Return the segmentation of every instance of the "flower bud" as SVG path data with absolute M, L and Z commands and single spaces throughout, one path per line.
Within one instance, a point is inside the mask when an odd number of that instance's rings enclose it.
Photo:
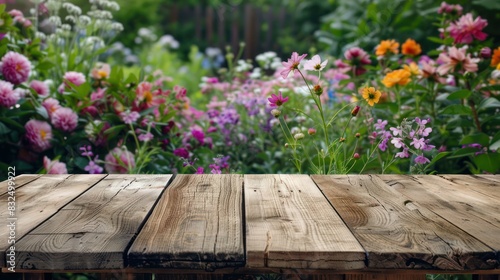
M 480 52 L 480 56 L 484 59 L 489 59 L 491 56 L 491 49 L 488 47 L 483 47 Z
M 356 138 L 360 138 L 361 134 L 360 136 L 360 133 L 356 133 L 355 136 Z
M 302 133 L 298 133 L 294 135 L 295 140 L 300 140 L 304 138 L 304 134 Z
M 285 148 L 289 148 L 289 143 L 285 143 L 284 147 L 285 145 Z
M 320 95 L 323 93 L 323 88 L 318 84 L 316 85 L 314 85 L 313 90 L 314 93 L 319 96 Z
M 357 159 L 361 158 L 360 157 L 359 153 L 355 153 L 353 156 L 353 158 L 357 160 Z
M 309 128 L 308 130 L 308 134 L 312 136 L 316 134 L 316 129 L 312 128 Z
M 346 139 L 344 137 L 340 137 L 339 142 L 344 142 Z
M 351 112 L 352 117 L 353 116 L 357 116 L 358 112 L 359 114 L 360 106 L 355 106 Z
M 277 109 L 273 109 L 272 111 L 271 109 L 271 113 L 274 117 L 278 118 L 281 114 L 281 111 Z

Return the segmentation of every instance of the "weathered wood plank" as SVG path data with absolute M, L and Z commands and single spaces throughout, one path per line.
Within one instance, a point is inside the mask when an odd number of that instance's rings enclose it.
M 437 176 L 421 176 L 417 175 L 411 176 L 380 175 L 379 177 L 394 189 L 434 212 L 484 243 L 498 252 L 500 249 L 500 201 L 490 194 L 498 191 L 496 187 L 491 187 L 489 193 L 483 193 L 487 187 L 483 187 L 480 191 L 473 190 L 472 187 L 467 187 L 448 180 L 443 179 Z
M 483 176 L 469 175 L 438 175 L 439 178 L 447 180 L 449 186 L 456 187 L 456 185 L 460 185 L 460 190 L 463 186 L 472 191 L 480 193 L 489 197 L 493 197 L 497 200 L 500 200 L 500 182 L 498 182 Z
M 343 280 L 425 280 L 427 275 L 423 274 L 412 275 L 410 274 L 384 274 L 380 273 L 382 274 L 351 274 L 345 275 L 345 279 Z
M 18 267 L 22 269 L 42 269 L 65 270 L 92 269 L 119 269 L 124 267 L 124 257 L 126 248 L 137 233 L 145 218 L 172 175 L 121 175 L 109 175 L 88 191 L 61 209 L 58 213 L 29 233 L 26 237 L 19 241 L 16 247 L 18 255 Z M 67 185 L 66 188 L 71 189 L 72 185 Z
M 27 182 L 22 188 L 16 189 L 15 196 L 15 203 L 16 209 L 14 219 L 10 219 L 10 213 L 4 209 L 0 213 L 0 220 L 15 223 L 15 239 L 17 243 L 21 238 L 64 206 L 106 176 L 104 175 L 45 175 L 41 177 L 36 176 L 35 181 L 30 181 L 34 176 L 22 176 L 22 182 Z M 2 268 L 6 266 L 6 260 L 11 259 L 6 257 L 6 250 L 13 244 L 9 244 L 7 237 L 10 233 L 10 228 L 3 225 L 0 229 L 0 236 L 5 237 L 0 242 L 0 252 L 1 250 L 0 259 Z M 8 201 L 9 194 L 5 193 L 0 196 L 0 201 Z M 17 255 L 16 260 L 18 261 Z
M 361 246 L 329 203 L 310 178 L 306 175 L 245 175 L 245 194 L 247 263 L 247 267 L 272 267 L 302 269 L 359 269 L 365 267 L 365 252 Z
M 312 177 L 351 229 L 367 252 L 369 268 L 407 268 L 459 270 L 468 269 L 493 269 L 496 265 L 491 263 L 495 256 L 495 252 L 481 242 L 421 205 L 417 202 L 411 201 L 408 197 L 393 189 L 377 176 L 367 175 L 349 176 L 351 175 L 325 176 L 316 175 Z M 396 181 L 398 176 L 393 176 Z
M 16 176 L 14 180 L 13 181 L 15 185 L 16 190 L 21 187 L 33 181 L 42 175 L 38 174 L 24 174 L 22 175 Z M 0 195 L 3 195 L 8 192 L 8 189 L 9 181 L 7 180 L 0 182 Z
M 177 175 L 160 199 L 151 216 L 129 250 L 129 267 L 162 267 L 202 269 L 209 270 L 222 267 L 235 266 L 242 266 L 244 262 L 242 208 L 242 185 L 243 181 L 241 175 L 213 175 Z

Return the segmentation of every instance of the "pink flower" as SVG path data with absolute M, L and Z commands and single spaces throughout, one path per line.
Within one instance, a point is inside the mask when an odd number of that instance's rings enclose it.
M 402 138 L 401 138 L 396 137 L 392 139 L 391 142 L 396 148 L 400 148 L 405 146 L 404 142 L 403 142 Z
M 271 107 L 278 107 L 282 105 L 288 101 L 289 97 L 283 97 L 281 91 L 279 91 L 278 95 L 272 94 L 270 98 L 268 98 Z
M 25 138 L 27 142 L 32 149 L 37 152 L 43 152 L 51 147 L 52 133 L 52 129 L 50 125 L 46 122 L 32 119 L 25 124 L 25 129 L 26 131 Z
M 124 148 L 116 147 L 108 153 L 105 158 L 105 168 L 108 173 L 118 173 L 122 174 L 132 170 L 135 166 L 134 154 Z
M 414 161 L 418 164 L 425 164 L 430 162 L 431 161 L 422 155 L 420 155 L 416 157 Z
M 478 64 L 477 66 L 478 59 L 471 59 L 470 54 L 466 54 L 466 48 L 462 47 L 462 48 L 451 47 L 448 49 L 448 53 L 441 53 L 438 58 L 443 64 L 437 68 L 437 72 L 441 75 L 445 75 L 451 71 L 455 70 L 455 67 L 460 64 L 465 71 L 474 72 L 478 71 Z
M 311 60 L 308 60 L 304 65 L 304 70 L 316 71 L 320 71 L 324 69 L 326 66 L 328 62 L 328 60 L 321 62 L 321 59 L 319 55 L 314 55 Z
M 189 153 L 187 149 L 183 148 L 178 148 L 174 150 L 173 154 L 176 156 L 187 159 L 188 157 L 189 159 Z
M 346 58 L 354 71 L 355 75 L 360 75 L 366 72 L 364 65 L 367 65 L 371 63 L 371 61 L 368 54 L 362 49 L 358 47 L 353 47 L 347 50 L 346 50 L 344 54 L 345 58 Z
M 203 132 L 204 131 L 194 129 L 191 133 L 193 137 L 194 138 L 202 145 L 204 144 L 204 140 L 205 136 Z
M 61 107 L 58 100 L 57 100 L 53 98 L 47 98 L 42 102 L 42 106 L 47 110 L 49 116 L 52 116 L 53 113 Z
M 130 112 L 124 112 L 120 113 L 120 116 L 124 123 L 127 124 L 131 124 L 135 122 L 140 118 L 140 114 L 138 112 L 134 111 Z
M 202 167 L 198 167 L 196 172 L 194 173 L 197 174 L 203 174 L 204 172 L 204 168 Z
M 109 64 L 101 63 L 99 63 L 92 69 L 91 74 L 92 78 L 96 79 L 97 80 L 105 79 L 109 77 L 111 69 Z
M 10 82 L 15 85 L 20 84 L 28 80 L 29 74 L 30 74 L 31 64 L 27 58 L 23 55 L 15 52 L 10 51 L 2 58 L 0 68 L 1 66 L 1 72 L 5 80 Z
M 49 89 L 47 85 L 42 81 L 34 80 L 30 83 L 30 87 L 41 97 L 47 97 L 49 94 Z
M 21 98 L 19 92 L 13 89 L 13 85 L 9 82 L 0 80 L 0 106 L 6 107 L 8 108 L 15 105 L 20 99 Z
M 140 134 L 138 137 L 139 140 L 143 142 L 147 142 L 153 139 L 154 138 L 153 134 L 152 134 L 148 132 L 145 134 Z
M 409 150 L 406 146 L 405 148 L 404 146 L 403 151 L 396 153 L 395 157 L 404 158 L 408 158 L 410 156 L 408 152 Z
M 44 168 L 46 169 L 48 175 L 49 174 L 68 174 L 66 166 L 66 164 L 61 162 L 58 160 L 51 161 L 48 157 L 44 156 L 43 161 Z
M 105 93 L 106 89 L 101 88 L 97 88 L 97 90 L 96 91 L 91 93 L 91 101 L 100 101 L 102 102 L 105 96 Z
M 487 34 L 481 31 L 488 25 L 488 22 L 479 16 L 474 20 L 471 13 L 469 13 L 459 18 L 456 22 L 451 23 L 447 29 L 450 33 L 450 36 L 454 38 L 455 43 L 459 43 L 468 44 L 472 43 L 473 39 L 474 38 L 481 41 L 486 40 Z
M 85 76 L 81 73 L 73 71 L 69 71 L 64 74 L 63 79 L 63 84 L 61 84 L 57 90 L 61 93 L 65 91 L 63 90 L 67 90 L 71 89 L 71 83 L 75 86 L 79 86 L 84 83 L 86 82 L 86 80 Z
M 453 5 L 454 4 L 449 4 L 443 1 L 440 6 L 438 10 L 438 13 L 441 14 L 446 13 L 450 14 L 455 13 L 458 15 L 460 15 L 461 14 L 463 9 L 461 5 L 457 4 Z
M 88 172 L 90 174 L 102 174 L 103 170 L 103 168 L 94 162 L 98 159 L 97 155 L 94 161 L 89 161 L 88 165 L 86 166 L 85 166 L 84 170 Z
M 51 123 L 53 124 L 55 128 L 68 132 L 72 131 L 77 127 L 78 121 L 78 117 L 76 113 L 72 110 L 69 108 L 60 107 L 62 108 L 57 109 L 51 116 Z
M 413 138 L 412 142 L 409 144 L 412 145 L 417 149 L 424 149 L 426 145 L 425 140 L 424 138 L 419 138 L 421 139 L 415 138 Z
M 285 80 L 291 71 L 292 72 L 297 69 L 299 65 L 301 60 L 307 56 L 307 54 L 303 54 L 299 56 L 297 52 L 293 52 L 291 58 L 289 58 L 287 62 L 282 62 L 282 65 L 286 68 L 280 72 L 281 75 Z

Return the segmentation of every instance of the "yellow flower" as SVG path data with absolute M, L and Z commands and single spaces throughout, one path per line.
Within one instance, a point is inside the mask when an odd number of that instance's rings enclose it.
M 381 92 L 373 87 L 366 87 L 362 89 L 362 97 L 367 101 L 370 106 L 372 106 L 376 103 L 378 103 L 381 96 Z
M 382 40 L 378 46 L 376 48 L 376 55 L 379 56 L 383 56 L 389 52 L 393 53 L 394 54 L 398 54 L 399 52 L 399 43 L 394 40 Z
M 406 64 L 403 66 L 405 70 L 411 73 L 411 75 L 420 75 L 421 73 L 421 71 L 418 66 L 415 62 L 412 62 L 408 65 Z
M 411 80 L 410 78 L 411 74 L 412 73 L 407 70 L 403 69 L 398 69 L 400 70 L 395 70 L 387 74 L 386 75 L 382 81 L 382 82 L 387 88 L 392 87 L 397 84 L 400 85 L 404 85 L 408 84 Z
M 414 56 L 418 55 L 422 52 L 421 47 L 415 40 L 411 39 L 407 39 L 404 44 L 403 42 L 402 49 L 402 54 L 407 55 Z
M 500 47 L 499 47 L 493 51 L 492 59 L 491 62 L 491 66 L 496 68 L 499 69 L 500 65 Z

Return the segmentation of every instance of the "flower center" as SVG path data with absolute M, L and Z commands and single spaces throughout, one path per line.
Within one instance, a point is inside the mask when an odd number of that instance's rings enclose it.
M 368 97 L 369 95 L 369 99 L 374 99 L 375 97 L 376 96 L 372 93 L 369 93 Z
M 314 67 L 314 69 L 319 70 L 321 69 L 321 65 L 320 64 L 316 64 Z
M 281 106 L 283 104 L 281 100 L 277 100 L 276 103 L 277 106 Z
M 45 139 L 47 135 L 47 134 L 44 130 L 40 130 L 40 135 L 42 140 L 46 140 Z
M 299 63 L 297 62 L 295 63 L 291 66 L 292 71 L 293 70 L 298 69 Z
M 22 70 L 22 65 L 18 63 L 19 64 L 16 64 L 15 68 L 16 72 L 20 72 L 18 71 Z
M 151 102 L 153 98 L 153 96 L 151 92 L 149 91 L 148 90 L 145 94 L 144 99 L 145 97 L 146 103 L 151 103 Z

